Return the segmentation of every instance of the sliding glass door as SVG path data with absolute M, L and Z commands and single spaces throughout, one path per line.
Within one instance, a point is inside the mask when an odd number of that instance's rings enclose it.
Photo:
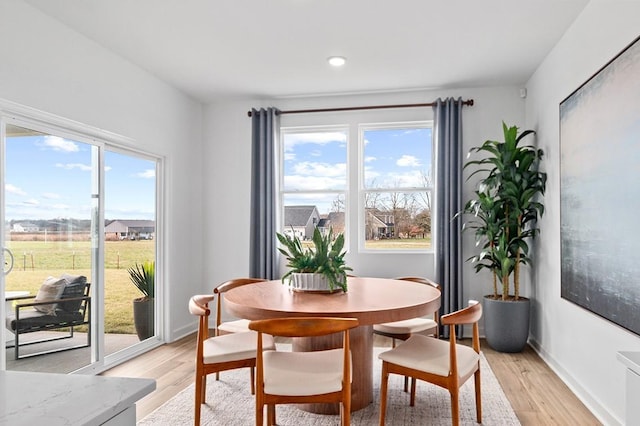
M 5 331 L 7 370 L 37 371 L 67 373 L 102 363 L 110 355 L 126 353 L 126 349 L 155 336 L 157 327 L 154 305 L 157 230 L 156 225 L 156 179 L 157 159 L 78 135 L 69 135 L 55 129 L 21 123 L 6 125 L 2 168 L 4 187 L 4 240 L 2 244 L 13 259 L 13 268 L 4 275 L 5 291 L 2 298 L 7 316 L 14 320 Z M 21 306 L 45 298 L 66 299 L 72 283 L 88 282 L 88 298 L 76 293 L 74 301 L 43 305 Z M 81 319 L 71 327 L 64 327 L 57 323 L 67 316 Z M 146 295 L 138 288 L 141 281 Z

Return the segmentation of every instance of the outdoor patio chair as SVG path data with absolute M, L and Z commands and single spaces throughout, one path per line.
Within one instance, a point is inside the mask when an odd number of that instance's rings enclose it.
M 6 328 L 14 333 L 14 351 L 16 360 L 29 357 L 79 348 L 89 347 L 91 343 L 91 305 L 90 288 L 91 284 L 86 282 L 86 278 L 67 276 L 72 278 L 49 279 L 45 281 L 37 295 L 23 298 L 16 302 L 14 312 L 7 313 L 6 322 Z M 20 347 L 64 339 L 70 339 L 74 337 L 74 328 L 85 324 L 88 330 L 86 344 L 75 345 L 46 350 L 26 355 L 20 355 Z M 61 335 L 29 341 L 21 342 L 19 336 L 28 333 L 59 330 L 68 328 L 68 332 Z M 42 298 L 44 284 L 56 284 L 47 286 L 47 290 L 53 288 L 54 293 L 49 292 Z

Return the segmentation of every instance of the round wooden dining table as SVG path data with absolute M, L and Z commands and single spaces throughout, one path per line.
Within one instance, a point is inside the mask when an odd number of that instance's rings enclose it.
M 237 317 L 252 320 L 269 318 L 303 316 L 322 316 L 358 318 L 359 326 L 350 332 L 350 342 L 353 362 L 352 377 L 352 412 L 368 406 L 373 400 L 373 324 L 403 320 L 430 314 L 440 308 L 440 292 L 433 287 L 409 281 L 379 278 L 359 277 L 347 277 L 347 292 L 319 293 L 294 291 L 287 285 L 278 280 L 260 282 L 235 288 L 226 292 L 224 296 L 226 309 Z M 342 347 L 341 335 L 293 339 L 293 351 L 309 351 Z M 340 411 L 337 404 L 310 404 L 304 406 L 304 410 L 325 414 L 334 414 Z

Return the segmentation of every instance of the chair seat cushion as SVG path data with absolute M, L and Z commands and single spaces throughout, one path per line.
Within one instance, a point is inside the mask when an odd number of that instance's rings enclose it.
M 72 325 L 79 325 L 84 323 L 84 317 L 82 313 L 78 311 L 72 312 L 60 311 L 56 311 L 55 315 L 50 315 L 34 310 L 21 309 L 20 313 L 19 326 L 18 332 L 27 331 L 31 329 L 54 328 L 57 326 Z M 12 331 L 16 329 L 16 318 L 14 313 L 6 315 L 6 328 Z
M 239 319 L 241 320 L 230 321 L 222 323 L 218 326 L 218 329 L 226 333 L 234 333 L 245 332 L 250 331 L 248 326 L 251 321 L 244 319 Z
M 450 369 L 450 361 L 449 352 L 450 342 L 447 340 L 441 340 L 431 337 L 419 335 L 414 335 L 391 350 L 384 352 L 379 355 L 379 359 L 397 365 L 445 377 L 449 375 Z M 465 376 L 476 369 L 479 363 L 480 355 L 474 351 L 471 347 L 464 345 L 456 344 L 458 371 L 460 377 Z
M 374 325 L 373 327 L 375 331 L 391 334 L 403 334 L 418 333 L 432 330 L 434 333 L 438 325 L 433 319 L 425 318 L 413 318 L 411 319 Z
M 340 391 L 342 387 L 343 365 L 343 348 L 311 352 L 295 352 L 273 351 L 264 352 L 264 390 L 266 394 L 295 396 L 314 395 Z
M 209 338 L 204 341 L 203 352 L 204 363 L 209 364 L 255 358 L 257 345 L 257 333 L 253 331 L 248 332 L 229 334 Z M 263 347 L 266 351 L 275 349 L 273 337 L 269 335 L 263 335 Z

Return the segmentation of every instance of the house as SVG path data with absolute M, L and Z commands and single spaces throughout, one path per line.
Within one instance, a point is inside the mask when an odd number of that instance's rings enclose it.
M 284 212 L 283 233 L 292 237 L 297 237 L 303 240 L 310 240 L 313 236 L 314 230 L 319 224 L 320 220 L 320 215 L 316 206 L 294 205 L 296 206 L 285 206 Z
M 153 238 L 155 231 L 155 221 L 151 220 L 112 220 L 105 227 L 105 235 L 107 239 L 122 240 L 148 240 Z
M 331 212 L 325 217 L 321 218 L 318 226 L 323 233 L 328 233 L 330 229 L 333 230 L 334 234 L 345 233 L 345 212 Z
M 499 138 L 501 121 L 536 130 L 536 141 L 545 152 L 545 169 L 549 178 L 541 236 L 536 240 L 535 263 L 522 289 L 533 299 L 530 340 L 533 347 L 604 424 L 622 424 L 625 410 L 625 368 L 615 360 L 618 350 L 640 351 L 640 337 L 562 299 L 560 289 L 560 169 L 559 104 L 639 35 L 640 2 L 589 0 L 519 2 L 507 8 L 503 2 L 384 2 L 390 9 L 382 21 L 370 1 L 345 2 L 323 9 L 320 2 L 301 2 L 295 7 L 314 9 L 305 17 L 282 14 L 276 24 L 270 21 L 270 8 L 292 7 L 290 2 L 255 2 L 244 10 L 223 2 L 234 13 L 235 21 L 214 9 L 189 14 L 189 8 L 176 2 L 178 14 L 172 14 L 171 1 L 152 6 L 149 2 L 87 1 L 81 7 L 63 0 L 1 0 L 0 5 L 0 113 L 23 125 L 32 121 L 58 125 L 68 132 L 79 130 L 78 122 L 90 126 L 85 139 L 103 138 L 137 152 L 152 153 L 162 158 L 161 215 L 156 233 L 163 233 L 164 274 L 163 341 L 173 341 L 194 331 L 194 323 L 184 304 L 190 295 L 210 292 L 213 283 L 248 274 L 250 218 L 261 213 L 252 211 L 249 193 L 251 175 L 250 108 L 273 106 L 286 110 L 365 105 L 412 104 L 452 96 L 475 100 L 464 113 L 462 153 L 486 139 Z M 416 275 L 434 276 L 434 257 L 430 254 L 356 254 L 359 273 L 375 276 Z M 402 110 L 370 112 L 369 120 L 432 120 L 431 109 L 407 108 Z M 485 275 L 475 275 L 471 265 L 464 265 L 465 299 L 480 299 L 487 290 Z M 333 47 L 316 58 L 311 47 L 322 38 L 320 27 L 331 21 Z M 374 38 L 357 33 L 348 38 L 335 31 L 363 22 L 370 25 L 374 18 L 378 24 Z M 324 125 L 318 115 L 294 114 L 281 116 L 285 126 Z M 219 37 L 201 36 L 208 49 L 199 51 L 183 36 L 202 34 L 198 28 L 216 28 L 227 32 Z M 325 57 L 335 52 L 349 57 L 346 67 L 326 77 Z M 433 84 L 405 85 L 414 76 L 426 77 L 440 69 L 436 63 L 445 64 L 446 73 Z M 260 66 L 250 66 L 249 42 L 263 47 Z M 192 56 L 199 56 L 207 69 L 206 78 L 196 77 Z M 277 67 L 287 57 L 316 68 L 301 73 L 297 65 Z M 462 240 L 463 259 L 474 250 L 471 236 Z M 156 33 L 152 23 L 166 15 L 172 19 Z M 227 69 L 225 76 L 241 75 L 245 80 L 236 83 L 215 72 Z M 287 40 L 300 41 L 306 47 L 293 50 L 286 47 Z M 455 7 L 461 15 L 448 20 L 441 16 Z M 585 167 L 596 167 L 597 153 L 585 159 Z M 413 38 L 410 24 L 418 24 L 425 30 Z M 394 40 L 409 50 L 388 52 Z M 371 74 L 383 65 L 393 65 L 395 70 Z M 205 81 L 216 83 L 215 90 L 200 90 Z M 518 75 L 506 73 L 507 64 L 519 67 Z M 269 21 L 268 31 L 261 33 L 260 21 Z M 446 40 L 455 40 L 455 48 L 442 48 Z M 359 62 L 369 51 L 374 56 L 367 62 Z M 469 183 L 463 183 L 465 194 L 473 191 Z M 461 61 L 479 58 L 473 66 Z M 274 80 L 268 88 L 261 77 Z M 437 62 L 430 56 L 442 52 Z M 319 84 L 329 79 L 331 87 Z M 375 86 L 368 81 L 387 82 Z
M 366 214 L 365 225 L 365 232 L 368 239 L 381 239 L 395 237 L 395 222 L 394 215 L 388 212 L 384 212 L 374 208 L 368 208 L 364 210 Z
M 24 233 L 38 232 L 40 230 L 38 226 L 32 223 L 28 222 L 16 222 L 18 223 L 14 223 L 11 229 L 11 232 Z

